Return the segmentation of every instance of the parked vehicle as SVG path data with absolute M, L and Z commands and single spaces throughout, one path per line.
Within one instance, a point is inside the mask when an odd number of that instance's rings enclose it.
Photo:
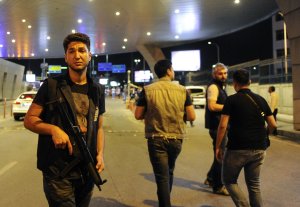
M 12 112 L 13 115 L 15 120 L 19 120 L 20 118 L 25 116 L 37 92 L 38 91 L 28 91 L 21 93 L 18 97 L 13 103 Z
M 196 108 L 198 106 L 200 107 L 204 107 L 206 103 L 205 92 L 206 91 L 205 87 L 201 86 L 186 86 L 186 88 L 190 94 L 191 98 L 192 98 L 193 104 Z

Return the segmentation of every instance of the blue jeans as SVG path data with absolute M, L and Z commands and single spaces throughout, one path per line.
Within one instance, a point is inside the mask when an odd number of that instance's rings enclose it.
M 157 187 L 157 192 L 159 203 L 159 207 L 171 207 L 170 197 L 170 193 L 172 188 L 173 180 L 173 174 L 175 167 L 175 162 L 181 150 L 182 144 L 182 140 L 174 139 L 167 139 L 169 140 L 158 138 L 148 138 L 148 150 L 150 159 L 153 169 L 155 176 Z
M 260 188 L 260 173 L 263 162 L 266 154 L 266 150 L 227 150 L 224 156 L 222 172 L 222 180 L 228 191 L 236 206 L 241 207 L 259 207 L 263 206 L 262 198 Z M 243 167 L 244 170 L 245 179 L 249 195 L 250 206 L 246 197 L 240 188 L 237 183 L 238 177 Z

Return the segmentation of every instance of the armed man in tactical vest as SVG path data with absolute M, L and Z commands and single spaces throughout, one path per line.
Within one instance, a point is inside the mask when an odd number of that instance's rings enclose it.
M 28 129 L 39 134 L 37 156 L 37 168 L 42 171 L 44 191 L 50 207 L 68 206 L 71 207 L 88 207 L 91 199 L 94 183 L 99 187 L 104 182 L 100 181 L 96 183 L 94 178 L 99 178 L 99 174 L 104 168 L 103 152 L 104 148 L 103 113 L 105 112 L 104 87 L 94 81 L 87 75 L 87 67 L 91 59 L 90 46 L 90 39 L 86 34 L 78 33 L 68 35 L 65 39 L 63 43 L 65 54 L 65 61 L 69 67 L 66 74 L 51 78 L 46 79 L 39 90 L 24 120 L 24 126 Z

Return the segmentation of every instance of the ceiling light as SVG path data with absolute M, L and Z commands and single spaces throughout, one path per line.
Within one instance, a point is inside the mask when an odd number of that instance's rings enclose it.
M 25 23 L 26 21 L 26 19 L 22 19 L 22 22 Z
M 177 14 L 181 12 L 179 11 L 181 10 L 177 9 L 173 12 Z
M 31 29 L 33 27 L 30 25 L 28 25 L 28 28 Z
M 101 44 L 104 46 L 107 44 L 104 42 Z
M 151 34 L 151 32 L 147 32 L 147 36 L 150 36 Z
M 49 51 L 47 47 L 45 50 L 45 52 L 48 52 Z
M 14 43 L 17 41 L 14 39 L 11 40 L 13 44 Z
M 124 42 L 127 42 L 129 40 L 126 38 L 124 38 Z
M 77 21 L 80 25 L 82 23 L 82 19 L 78 19 Z
M 126 48 L 123 44 L 122 49 L 126 49 Z
M 10 35 L 10 33 L 11 32 L 7 31 L 7 35 Z
M 76 33 L 76 31 L 77 30 L 73 29 L 72 28 L 71 33 L 75 34 L 73 33 Z
M 1 49 L 3 46 L 1 43 L 0 45 Z
M 121 13 L 117 11 L 115 14 L 117 16 L 121 15 L 119 14 Z
M 31 53 L 31 56 L 35 56 L 35 54 L 33 53 Z
M 174 39 L 175 37 L 175 39 L 179 39 L 179 35 L 175 35 Z
M 52 38 L 49 36 L 47 36 L 47 40 L 50 40 Z
M 240 2 L 240 0 L 234 0 L 235 5 L 236 4 L 239 4 Z

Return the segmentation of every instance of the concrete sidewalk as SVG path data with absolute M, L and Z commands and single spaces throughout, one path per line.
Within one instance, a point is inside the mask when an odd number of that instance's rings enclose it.
M 275 136 L 282 139 L 285 139 L 299 143 L 300 143 L 300 131 L 295 130 L 293 124 L 291 123 L 277 121 L 278 126 L 277 130 L 278 132 L 278 136 Z

